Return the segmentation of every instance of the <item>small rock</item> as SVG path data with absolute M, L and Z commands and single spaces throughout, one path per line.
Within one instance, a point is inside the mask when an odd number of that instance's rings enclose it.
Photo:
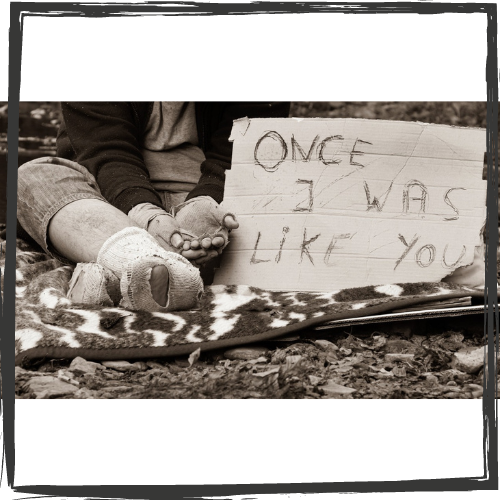
M 138 371 L 138 367 L 126 361 L 106 361 L 101 363 L 104 366 L 121 372 L 132 371 Z
M 224 352 L 224 357 L 231 360 L 247 360 L 256 359 L 269 353 L 269 349 L 265 347 L 249 346 L 251 347 L 241 347 L 230 349 Z
M 92 375 L 95 373 L 98 368 L 102 369 L 102 366 L 97 363 L 87 361 L 81 357 L 75 357 L 71 363 L 67 371 L 74 373 L 77 377 L 88 373 Z
M 438 383 L 438 378 L 434 375 L 431 373 L 427 373 L 429 374 L 424 374 L 426 381 L 426 383 L 430 385 L 434 385 Z
M 329 341 L 321 339 L 314 341 L 314 344 L 324 350 L 333 350 L 335 351 L 339 349 L 335 344 Z
M 451 367 L 470 374 L 478 372 L 483 367 L 485 358 L 487 354 L 487 346 L 474 349 L 463 349 L 453 354 L 451 363 Z
M 395 366 L 392 371 L 396 377 L 402 378 L 406 377 L 406 370 L 404 366 Z
M 34 392 L 37 398 L 45 398 L 63 396 L 69 395 L 74 393 L 78 390 L 75 386 L 62 381 L 57 378 L 50 376 L 37 376 L 30 379 L 27 384 L 30 390 Z
M 348 355 L 352 354 L 352 349 L 347 348 L 343 347 L 342 346 L 339 350 L 340 353 L 345 356 L 350 356 Z
M 351 394 L 357 390 L 350 388 L 337 384 L 330 380 L 324 385 L 320 386 L 324 393 L 328 395 L 347 395 Z
M 453 380 L 451 380 L 445 384 L 448 386 L 455 386 L 459 385 Z
M 394 353 L 387 353 L 384 358 L 386 362 L 411 361 L 414 359 L 414 354 Z

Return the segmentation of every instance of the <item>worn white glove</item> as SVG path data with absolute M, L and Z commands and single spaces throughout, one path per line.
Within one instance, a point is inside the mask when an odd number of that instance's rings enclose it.
M 142 203 L 132 208 L 128 213 L 128 217 L 132 219 L 140 227 L 148 231 L 158 242 L 165 250 L 179 253 L 184 242 L 178 223 L 171 214 L 165 211 L 165 210 L 150 203 Z
M 120 281 L 120 289 L 122 297 L 121 306 L 134 310 L 159 311 L 185 310 L 197 307 L 203 292 L 203 283 L 198 269 L 192 265 L 182 256 L 172 252 L 165 251 L 158 243 L 154 237 L 144 230 L 136 227 L 130 227 L 122 230 L 106 240 L 99 252 L 96 262 L 114 274 Z M 152 296 L 150 281 L 152 269 L 157 266 L 164 266 L 168 272 L 168 283 L 167 302 L 164 308 L 155 301 Z

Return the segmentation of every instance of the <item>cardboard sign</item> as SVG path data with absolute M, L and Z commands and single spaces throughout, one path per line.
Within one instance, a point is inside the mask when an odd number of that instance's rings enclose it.
M 481 232 L 486 216 L 486 181 L 482 180 L 483 160 L 486 142 L 486 130 L 419 123 L 354 119 L 245 119 L 234 122 L 230 140 L 234 141 L 232 167 L 227 173 L 223 206 L 237 215 L 241 227 L 232 233 L 214 282 L 220 284 L 245 284 L 273 290 L 331 291 L 343 288 L 406 282 L 439 281 L 457 268 L 473 262 L 475 246 L 481 245 Z

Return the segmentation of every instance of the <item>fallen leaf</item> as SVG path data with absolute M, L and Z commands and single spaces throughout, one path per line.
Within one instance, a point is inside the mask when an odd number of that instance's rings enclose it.
M 199 359 L 201 352 L 201 348 L 198 348 L 190 354 L 188 359 L 189 365 L 190 366 L 191 366 Z
M 353 365 L 344 365 L 346 366 L 341 366 L 335 369 L 336 372 L 339 373 L 345 373 L 349 372 L 353 370 Z
M 274 373 L 278 373 L 280 368 L 278 367 L 274 368 L 273 368 L 264 372 L 260 372 L 254 373 L 251 375 L 258 377 L 265 377 L 269 375 Z
M 329 380 L 326 384 L 318 387 L 326 394 L 329 395 L 348 395 L 356 391 L 355 389 L 349 388 L 341 385 Z
M 311 384 L 311 385 L 315 386 L 319 384 L 320 383 L 322 379 L 319 377 L 312 375 L 308 375 L 309 380 Z
M 329 341 L 321 339 L 319 339 L 315 341 L 314 340 L 314 344 L 324 350 L 330 350 L 328 349 L 334 350 L 338 350 L 338 347 L 333 343 Z

